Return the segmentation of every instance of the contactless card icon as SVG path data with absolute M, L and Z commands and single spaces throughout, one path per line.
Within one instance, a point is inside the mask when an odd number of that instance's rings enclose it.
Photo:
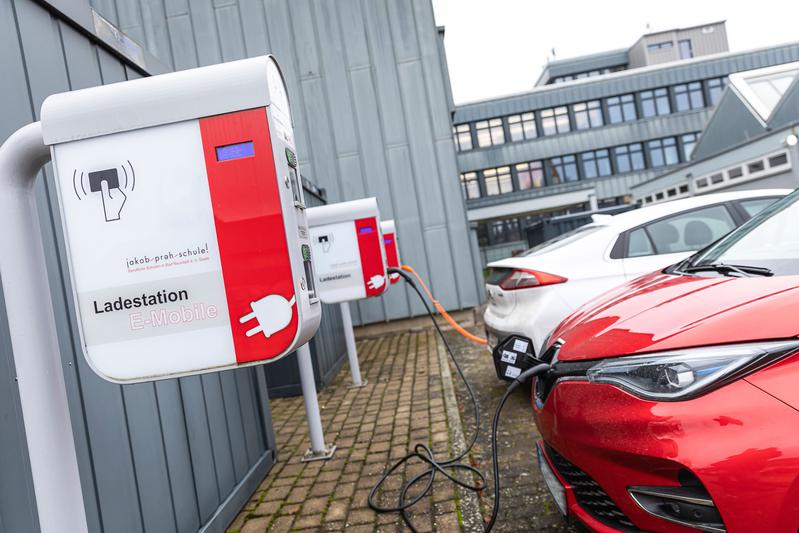
M 82 200 L 91 196 L 100 196 L 103 209 L 104 218 L 106 222 L 120 220 L 121 212 L 127 200 L 128 194 L 135 189 L 135 172 L 129 160 L 118 167 L 98 170 L 85 173 L 77 170 L 73 171 L 73 189 L 78 199 Z

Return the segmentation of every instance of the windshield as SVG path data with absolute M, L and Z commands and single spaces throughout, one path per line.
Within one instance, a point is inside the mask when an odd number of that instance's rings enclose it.
M 746 223 L 691 260 L 690 266 L 697 266 L 713 264 L 743 265 L 769 268 L 776 275 L 792 275 L 799 274 L 799 189 L 766 208 Z
M 605 227 L 600 225 L 584 225 L 568 232 L 562 234 L 535 246 L 525 251 L 521 256 L 530 256 L 542 253 L 547 253 L 578 240 Z

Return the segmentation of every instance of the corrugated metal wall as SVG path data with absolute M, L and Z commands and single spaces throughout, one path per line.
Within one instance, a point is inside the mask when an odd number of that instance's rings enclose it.
M 474 306 L 480 302 L 464 206 L 459 187 L 447 99 L 447 86 L 441 66 L 439 44 L 430 0 L 143 0 L 92 0 L 95 9 L 141 43 L 154 55 L 177 70 L 271 52 L 275 54 L 286 75 L 292 102 L 301 172 L 327 191 L 330 203 L 375 195 L 378 199 L 382 217 L 396 219 L 402 257 L 432 283 L 432 289 L 445 307 L 452 309 Z M 424 311 L 408 291 L 394 288 L 386 296 L 352 305 L 355 324 L 406 317 Z

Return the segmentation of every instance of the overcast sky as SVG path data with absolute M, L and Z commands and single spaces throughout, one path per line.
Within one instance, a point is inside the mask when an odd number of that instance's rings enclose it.
M 631 46 L 640 35 L 648 32 L 696 25 L 726 19 L 730 51 L 738 51 L 799 40 L 799 1 L 767 0 L 752 2 L 737 0 L 615 0 L 595 1 L 577 0 L 433 0 L 437 24 L 446 26 L 445 43 L 452 86 L 456 104 L 525 91 L 533 86 L 553 49 L 559 59 Z

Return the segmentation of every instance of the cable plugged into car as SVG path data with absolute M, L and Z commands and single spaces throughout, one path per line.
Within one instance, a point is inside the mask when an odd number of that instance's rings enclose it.
M 466 377 L 449 344 L 439 326 L 427 301 L 408 272 L 412 272 L 422 284 L 421 278 L 409 267 L 404 266 L 400 269 L 388 268 L 389 275 L 397 274 L 407 282 L 420 298 L 457 372 L 464 384 L 471 401 L 475 418 L 475 431 L 464 450 L 450 458 L 438 459 L 428 445 L 419 442 L 413 446 L 413 450 L 389 467 L 371 490 L 368 499 L 369 506 L 378 513 L 399 512 L 407 526 L 414 533 L 418 531 L 411 521 L 408 511 L 425 497 L 433 487 L 436 476 L 442 475 L 460 487 L 475 491 L 482 491 L 486 484 L 485 475 L 474 467 L 463 462 L 471 451 L 478 438 L 481 424 L 480 410 L 473 387 Z M 499 401 L 492 420 L 491 439 L 494 499 L 490 518 L 484 529 L 485 533 L 492 530 L 498 516 L 500 503 L 500 477 L 497 444 L 497 432 L 502 409 L 512 392 L 532 378 L 549 370 L 550 365 L 533 356 L 533 345 L 531 339 L 513 335 L 506 339 L 494 349 L 512 355 L 516 359 L 525 361 L 528 368 L 514 378 Z M 396 471 L 415 459 L 428 467 L 403 484 L 396 505 L 381 505 L 377 503 L 377 494 L 392 475 L 401 475 Z M 477 478 L 477 482 L 464 481 L 459 474 L 471 474 Z M 423 285 L 426 293 L 439 309 L 440 305 L 432 296 L 427 287 Z M 422 486 L 415 495 L 410 495 L 412 488 Z

